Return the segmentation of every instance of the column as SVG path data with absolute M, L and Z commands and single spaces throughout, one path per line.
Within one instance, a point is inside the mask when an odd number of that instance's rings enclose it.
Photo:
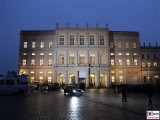
M 65 78 L 64 80 L 66 85 L 67 84 L 69 83 L 68 80 L 68 71 L 65 71 L 64 79 Z
M 76 71 L 75 78 L 75 83 L 78 84 L 78 71 Z
M 89 60 L 89 51 L 87 51 L 86 55 L 86 59 L 85 63 L 89 64 L 90 63 Z
M 109 71 L 107 71 L 105 77 L 106 87 L 109 87 L 110 85 L 110 80 Z
M 53 82 L 57 82 L 57 71 L 54 70 L 53 77 Z
M 95 83 L 97 88 L 100 87 L 100 71 L 97 71 L 96 74 L 96 83 Z
M 89 68 L 86 72 L 86 82 L 85 80 L 86 88 L 90 87 L 89 86 Z

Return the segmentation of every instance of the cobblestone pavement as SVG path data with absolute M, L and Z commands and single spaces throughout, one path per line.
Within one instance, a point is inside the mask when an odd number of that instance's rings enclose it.
M 26 95 L 12 95 L 0 96 L 0 120 L 141 120 L 146 119 L 146 110 L 150 110 L 151 109 L 156 110 L 160 110 L 160 109 L 158 101 L 160 97 L 158 96 L 154 96 L 153 101 L 153 105 L 148 107 L 147 102 L 147 97 L 144 96 L 146 95 L 136 95 L 132 94 L 128 96 L 128 102 L 126 103 L 122 103 L 121 100 L 121 95 L 119 94 L 115 94 L 110 90 L 103 89 L 99 89 L 97 90 L 87 90 L 85 94 L 84 95 L 80 97 L 76 97 L 67 95 L 66 96 L 60 91 L 53 91 L 49 93 L 33 92 L 32 94 L 31 92 Z

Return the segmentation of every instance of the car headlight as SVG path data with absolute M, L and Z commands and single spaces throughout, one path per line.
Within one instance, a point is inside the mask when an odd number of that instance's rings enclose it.
M 75 93 L 78 91 L 74 90 L 72 91 Z

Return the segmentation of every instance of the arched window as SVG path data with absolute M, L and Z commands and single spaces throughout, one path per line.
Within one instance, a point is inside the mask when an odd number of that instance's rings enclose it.
M 90 45 L 94 45 L 94 36 L 90 36 Z
M 75 56 L 74 54 L 70 54 L 69 57 L 69 64 L 74 64 L 74 60 Z
M 59 45 L 64 45 L 64 36 L 62 34 L 60 37 Z
M 64 55 L 63 54 L 59 54 L 59 58 L 58 56 L 59 60 L 58 58 L 59 64 L 64 64 Z
M 90 64 L 95 64 L 95 54 L 90 54 Z
M 70 36 L 70 45 L 74 45 L 74 36 Z
M 85 54 L 80 54 L 80 59 L 79 57 L 80 61 L 79 59 L 80 64 L 84 64 L 85 62 Z
M 80 45 L 84 45 L 84 36 L 80 36 Z

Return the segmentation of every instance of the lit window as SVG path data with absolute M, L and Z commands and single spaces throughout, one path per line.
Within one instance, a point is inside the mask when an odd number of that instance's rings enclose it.
M 111 71 L 111 74 L 114 74 L 115 72 L 116 71 Z
M 43 63 L 43 59 L 40 59 L 40 64 L 42 67 Z
M 45 55 L 43 54 L 45 53 L 40 53 L 41 56 Z
M 48 83 L 51 83 L 52 77 L 48 77 Z
M 115 82 L 115 76 L 111 76 L 111 82 Z
M 70 36 L 70 45 L 74 45 L 74 36 Z
M 122 65 L 122 59 L 119 59 L 119 65 Z
M 32 55 L 35 55 L 35 53 L 32 53 Z
M 148 61 L 147 66 L 150 67 L 150 62 L 149 63 Z
M 39 71 L 40 74 L 43 74 L 43 71 Z
M 22 62 L 23 66 L 26 66 L 26 59 L 23 59 L 23 64 Z
M 137 44 L 135 43 L 133 43 L 133 48 L 137 48 Z
M 119 76 L 119 82 L 123 82 L 123 76 Z
M 32 42 L 32 48 L 35 48 L 36 42 Z
M 122 53 L 118 53 L 118 55 L 122 55 Z
M 90 36 L 90 45 L 94 45 L 94 36 Z
M 129 48 L 129 43 L 126 43 L 126 48 Z
M 35 78 L 33 77 L 30 78 L 31 83 L 34 82 Z
M 85 60 L 85 54 L 80 54 L 80 64 L 84 64 Z
M 48 70 L 48 74 L 51 74 L 53 72 L 49 71 Z
M 52 53 L 49 53 L 50 56 L 52 56 Z
M 23 53 L 24 56 L 28 55 L 26 54 L 28 53 Z
M 113 42 L 110 42 L 110 48 L 114 48 L 114 46 Z
M 24 42 L 24 48 L 27 48 L 27 42 Z
M 136 59 L 134 59 L 134 65 L 138 65 L 138 60 Z
M 115 55 L 113 54 L 115 53 L 111 53 L 111 56 Z
M 104 45 L 104 36 L 100 36 L 100 45 Z
M 95 54 L 90 54 L 90 64 L 95 64 Z
M 74 54 L 70 54 L 69 57 L 69 64 L 74 64 L 74 58 L 75 58 Z
M 121 48 L 122 47 L 121 43 L 118 43 L 118 48 Z
M 84 36 L 80 36 L 80 45 L 84 45 Z
M 154 67 L 157 67 L 157 62 L 154 62 Z
M 34 74 L 34 71 L 29 72 L 32 74 Z
M 111 65 L 114 65 L 114 59 L 111 59 Z
M 44 48 L 44 42 L 41 42 L 40 48 Z
M 119 74 L 122 74 L 123 72 L 124 71 L 119 71 Z
M 42 83 L 43 81 L 43 77 L 41 77 L 43 76 L 39 77 L 39 82 Z
M 31 65 L 35 65 L 35 59 L 31 59 Z
M 145 67 L 145 63 L 143 61 L 142 63 L 142 67 Z
M 52 59 L 49 59 L 48 61 L 48 65 L 51 66 L 52 64 Z
M 126 53 L 126 55 L 129 55 L 129 53 Z
M 49 48 L 52 48 L 52 42 L 49 42 Z
M 130 65 L 130 59 L 126 59 L 126 64 L 129 65 Z
M 106 59 L 105 54 L 100 54 L 100 64 L 105 64 L 106 61 L 104 60 Z
M 134 53 L 134 56 L 138 55 L 136 54 L 138 53 Z
M 64 35 L 60 36 L 60 40 L 59 43 L 60 45 L 64 45 L 64 36 L 62 36 Z
M 59 64 L 64 64 L 64 55 L 63 54 L 59 54 Z

